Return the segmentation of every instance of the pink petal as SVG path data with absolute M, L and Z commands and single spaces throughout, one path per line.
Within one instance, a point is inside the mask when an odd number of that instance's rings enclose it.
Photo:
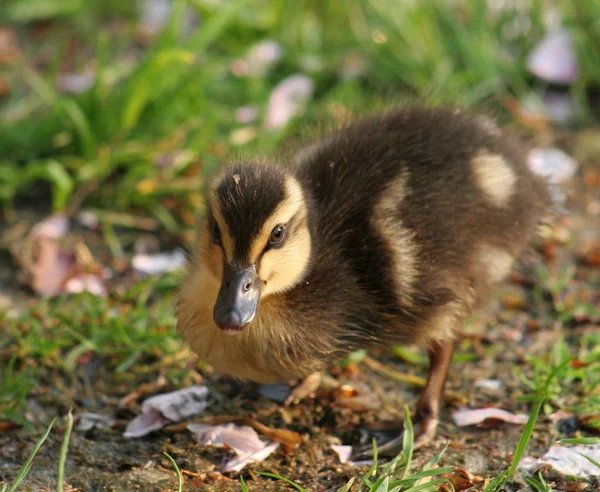
M 168 393 L 154 396 L 145 400 L 142 405 L 142 412 L 147 413 L 153 412 L 162 414 L 163 416 L 172 421 L 176 421 L 196 415 L 200 414 L 208 405 L 208 388 L 205 386 L 191 386 L 191 387 Z
M 98 275 L 84 274 L 80 274 L 69 279 L 64 286 L 64 291 L 70 293 L 76 293 L 87 292 L 99 296 L 107 296 L 107 290 L 102 279 Z
M 63 250 L 57 240 L 47 238 L 42 235 L 38 241 L 38 251 L 37 260 L 33 268 L 31 284 L 32 289 L 38 294 L 45 296 L 51 296 L 59 294 L 63 291 L 64 284 L 73 270 L 75 263 L 75 256 L 72 252 Z
M 66 236 L 69 230 L 69 220 L 66 216 L 60 215 L 54 215 L 45 219 L 34 226 L 31 231 L 32 237 L 42 237 L 52 239 L 60 239 Z
M 570 447 L 558 446 L 552 446 L 542 457 L 538 458 L 527 457 L 521 461 L 520 467 L 533 473 L 543 466 L 549 466 L 560 474 L 585 478 L 596 476 L 600 476 L 600 468 L 593 464 L 582 455 L 587 456 L 596 461 L 600 461 L 600 445 L 579 445 Z
M 177 250 L 170 253 L 159 253 L 151 255 L 143 254 L 138 254 L 133 257 L 132 264 L 135 269 L 139 271 L 150 275 L 174 271 L 183 267 L 187 261 L 184 252 Z
M 348 445 L 331 445 L 331 449 L 336 452 L 340 460 L 340 463 L 344 464 L 348 462 L 352 453 L 352 446 Z
M 577 61 L 571 38 L 569 32 L 563 29 L 559 29 L 547 34 L 528 56 L 527 63 L 528 69 L 534 74 L 540 78 L 550 82 L 561 84 L 568 84 L 573 82 L 577 76 Z
M 528 416 L 524 414 L 513 414 L 505 410 L 497 408 L 483 408 L 479 409 L 465 409 L 454 412 L 453 417 L 456 424 L 461 427 L 478 424 L 490 418 L 502 420 L 509 423 L 518 424 L 525 424 L 528 420 Z
M 124 436 L 130 438 L 140 437 L 146 435 L 155 430 L 160 429 L 169 422 L 169 421 L 154 411 L 147 413 L 143 413 L 129 422 L 124 433 Z
M 275 450 L 279 447 L 279 443 L 272 443 L 267 445 L 262 449 L 255 452 L 233 458 L 224 462 L 221 467 L 222 472 L 234 471 L 239 472 L 248 464 L 254 462 L 259 462 L 264 460 Z
M 90 430 L 94 428 L 111 428 L 115 423 L 115 418 L 101 414 L 94 413 L 88 412 L 83 412 L 79 417 L 77 429 L 81 431 L 85 431 Z
M 528 164 L 531 170 L 535 173 L 546 178 L 551 183 L 557 184 L 567 181 L 574 176 L 578 168 L 578 163 L 571 157 L 560 149 L 554 148 L 536 148 L 531 151 L 528 158 Z
M 269 98 L 265 126 L 269 129 L 278 129 L 283 127 L 295 116 L 301 113 L 306 103 L 312 95 L 314 90 L 314 82 L 309 78 L 301 74 L 297 74 L 289 77 L 278 84 L 273 90 Z
M 217 425 L 213 426 L 201 424 L 192 424 L 188 425 L 188 429 L 195 434 L 196 439 L 202 445 L 227 446 L 233 450 L 237 456 L 231 460 L 227 460 L 222 464 L 221 471 L 239 471 L 245 467 L 248 463 L 261 461 L 267 458 L 273 451 L 279 447 L 279 443 L 266 443 L 260 440 L 255 430 L 248 426 L 240 426 L 230 423 L 231 424 Z
M 75 94 L 79 94 L 85 92 L 91 88 L 94 83 L 96 74 L 92 71 L 88 71 L 80 74 L 72 73 L 61 74 L 58 79 L 58 85 L 60 90 L 66 93 Z
M 236 111 L 235 116 L 236 121 L 241 124 L 246 124 L 250 123 L 255 120 L 258 115 L 258 111 L 256 107 L 252 105 L 249 105 L 238 108 Z

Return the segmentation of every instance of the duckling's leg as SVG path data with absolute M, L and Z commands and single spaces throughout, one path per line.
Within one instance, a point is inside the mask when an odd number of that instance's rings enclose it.
M 435 436 L 439 420 L 440 408 L 451 362 L 454 349 L 454 345 L 452 341 L 444 341 L 442 342 L 435 342 L 429 346 L 428 351 L 429 363 L 430 361 L 428 376 L 426 384 L 422 392 L 417 405 L 417 421 L 421 425 L 415 441 L 415 447 L 419 447 L 427 444 L 431 442 Z
M 418 448 L 431 442 L 435 436 L 439 420 L 441 403 L 454 349 L 453 341 L 433 342 L 427 350 L 430 364 L 426 384 L 417 403 L 415 426 L 418 430 L 413 448 Z M 382 456 L 392 456 L 401 451 L 403 443 L 403 431 L 399 436 L 377 446 L 378 454 Z M 372 457 L 372 445 L 368 444 L 355 450 L 352 457 L 353 460 L 363 459 Z

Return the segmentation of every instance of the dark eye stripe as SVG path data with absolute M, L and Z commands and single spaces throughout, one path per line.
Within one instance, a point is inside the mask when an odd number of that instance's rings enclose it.
M 222 244 L 221 235 L 220 230 L 218 224 L 213 216 L 209 216 L 208 221 L 209 232 L 211 240 L 214 244 L 221 246 Z

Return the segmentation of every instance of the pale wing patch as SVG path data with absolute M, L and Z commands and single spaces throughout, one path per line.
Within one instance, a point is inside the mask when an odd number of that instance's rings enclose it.
M 510 198 L 514 192 L 514 187 L 516 180 L 516 176 L 503 157 L 497 154 L 481 153 L 471 160 L 471 168 L 477 185 L 480 190 L 485 196 L 494 206 L 501 207 L 508 205 Z
M 489 280 L 493 283 L 501 282 L 510 272 L 513 264 L 513 257 L 506 251 L 497 247 L 486 245 L 482 245 L 479 250 L 478 255 L 478 259 L 481 265 L 488 274 L 489 276 Z
M 414 240 L 414 233 L 403 226 L 398 215 L 398 207 L 407 194 L 407 175 L 403 174 L 390 183 L 373 210 L 373 223 L 380 236 L 386 243 L 391 252 L 391 257 L 397 294 L 409 301 L 413 292 L 415 282 L 419 273 L 418 269 L 417 246 Z

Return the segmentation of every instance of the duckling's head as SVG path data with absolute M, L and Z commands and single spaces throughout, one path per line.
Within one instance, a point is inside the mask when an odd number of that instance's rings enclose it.
M 213 311 L 213 318 L 216 325 L 228 334 L 236 334 L 252 322 L 258 312 L 261 299 L 291 289 L 301 281 L 309 269 L 313 247 L 310 225 L 311 212 L 308 199 L 299 182 L 292 173 L 275 166 L 253 163 L 231 165 L 226 167 L 211 184 L 207 197 L 207 215 L 201 227 L 199 251 L 199 267 L 205 269 L 219 285 Z

